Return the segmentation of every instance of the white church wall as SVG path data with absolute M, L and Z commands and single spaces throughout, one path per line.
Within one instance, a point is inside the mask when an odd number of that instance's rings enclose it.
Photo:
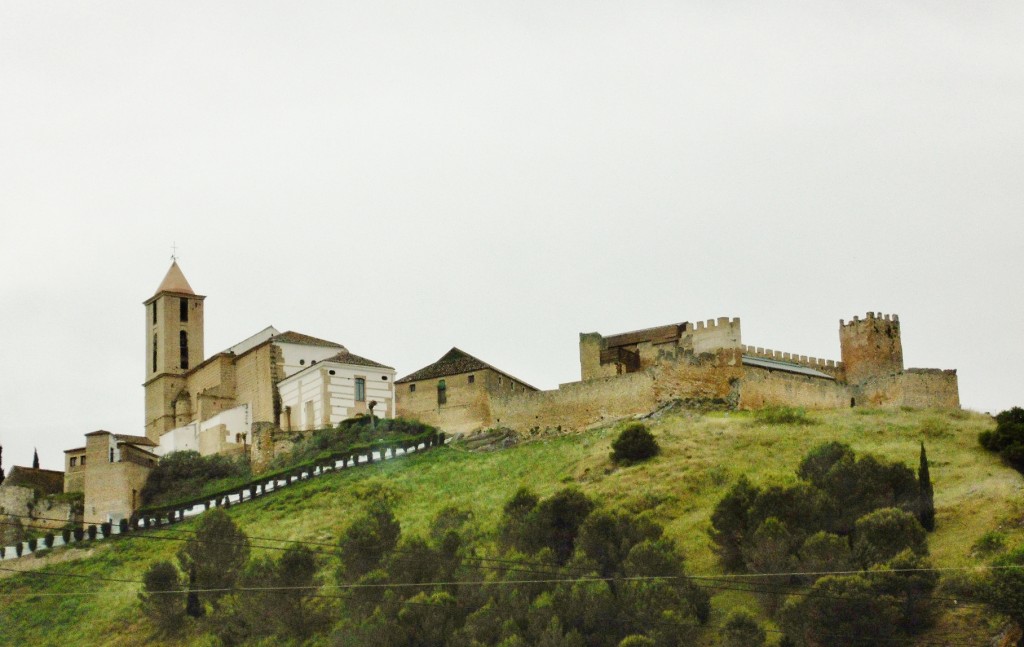
M 282 350 L 285 377 L 289 377 L 307 368 L 315 363 L 320 362 L 338 353 L 341 349 L 337 347 L 326 347 L 278 342 L 274 344 Z

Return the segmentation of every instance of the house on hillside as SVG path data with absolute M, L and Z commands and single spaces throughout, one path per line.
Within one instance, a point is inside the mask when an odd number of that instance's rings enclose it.
M 467 432 L 496 424 L 492 411 L 492 401 L 501 396 L 538 391 L 535 387 L 457 348 L 453 347 L 437 361 L 396 381 L 398 400 L 398 416 L 418 419 L 428 424 L 441 427 L 450 432 Z
M 395 415 L 394 381 L 396 369 L 343 350 L 325 360 L 317 361 L 280 381 L 278 385 L 282 407 L 280 426 L 283 431 L 308 430 L 333 426 L 346 419 L 370 413 L 370 405 L 373 404 L 373 415 L 392 419 Z
M 128 518 L 140 506 L 140 495 L 149 473 L 157 464 L 159 458 L 154 452 L 156 444 L 145 436 L 115 434 L 101 429 L 85 435 L 86 446 L 65 451 L 65 471 L 63 475 L 63 492 L 82 492 L 84 496 L 84 520 L 85 524 L 117 523 L 124 518 Z

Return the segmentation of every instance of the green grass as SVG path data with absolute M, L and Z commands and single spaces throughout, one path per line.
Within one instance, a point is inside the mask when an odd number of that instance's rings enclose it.
M 927 445 L 938 516 L 936 531 L 929 536 L 932 559 L 939 567 L 968 567 L 983 564 L 989 558 L 974 548 L 989 533 L 998 532 L 1008 548 L 1024 542 L 1024 505 L 1019 497 L 1024 478 L 977 445 L 977 433 L 994 425 L 989 417 L 973 414 L 920 411 L 855 411 L 811 412 L 794 422 L 764 421 L 750 413 L 679 414 L 652 421 L 650 427 L 662 449 L 656 458 L 628 467 L 616 467 L 608 457 L 618 427 L 541 440 L 502 451 L 478 454 L 447 448 L 323 476 L 228 510 L 249 535 L 333 543 L 370 493 L 384 487 L 393 497 L 404 534 L 424 533 L 436 512 L 448 504 L 471 510 L 481 531 L 495 530 L 502 506 L 519 486 L 529 486 L 543 497 L 572 483 L 603 504 L 652 511 L 685 552 L 692 573 L 721 573 L 707 533 L 711 509 L 736 478 L 745 473 L 754 483 L 791 482 L 799 460 L 813 445 L 833 439 L 850 444 L 857 453 L 871 453 L 916 468 L 921 440 Z M 88 579 L 98 577 L 138 580 L 151 561 L 171 558 L 179 543 L 131 538 L 97 542 L 91 550 L 55 550 L 46 560 L 77 554 L 85 558 L 45 566 L 47 572 L 79 574 L 85 578 L 18 576 L 0 581 L 0 595 L 1 643 L 43 645 L 143 645 L 152 642 L 150 626 L 140 616 L 136 599 L 137 585 Z M 977 608 L 945 613 L 934 634 L 952 630 L 977 640 L 994 634 L 993 619 Z M 737 592 L 722 592 L 713 598 L 712 628 L 735 606 L 760 608 L 753 596 Z M 38 560 L 31 557 L 0 566 L 22 568 Z M 187 635 L 180 644 L 194 644 L 200 637 Z

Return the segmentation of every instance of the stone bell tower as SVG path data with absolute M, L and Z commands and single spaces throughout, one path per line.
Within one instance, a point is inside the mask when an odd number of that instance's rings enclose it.
M 175 428 L 174 400 L 185 387 L 185 374 L 202 362 L 204 357 L 203 296 L 194 292 L 177 263 L 174 261 L 154 295 L 144 302 L 146 310 L 145 319 L 146 348 L 145 363 L 145 428 L 147 437 L 158 444 L 160 435 Z

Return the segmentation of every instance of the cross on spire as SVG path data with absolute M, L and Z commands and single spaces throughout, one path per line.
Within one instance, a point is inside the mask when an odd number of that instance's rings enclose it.
M 177 258 L 177 248 L 176 241 L 172 243 L 172 253 L 171 258 L 172 262 L 176 262 Z

